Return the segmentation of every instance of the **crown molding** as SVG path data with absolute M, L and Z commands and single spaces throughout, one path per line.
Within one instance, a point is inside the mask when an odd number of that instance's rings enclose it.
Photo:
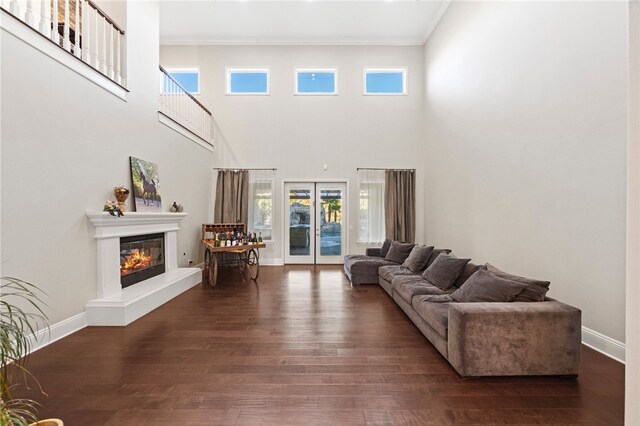
M 340 40 L 323 40 L 303 39 L 293 40 L 263 39 L 241 39 L 223 38 L 191 37 L 160 37 L 160 45 L 212 45 L 249 46 L 253 45 L 270 46 L 299 46 L 303 45 L 310 46 L 365 46 L 369 45 L 384 46 L 420 46 L 424 44 L 423 38 L 414 38 L 390 40 L 386 39 Z
M 435 17 L 432 21 L 428 27 L 426 32 L 422 40 L 422 44 L 425 44 L 441 20 L 449 6 L 452 0 L 444 0 L 436 13 Z

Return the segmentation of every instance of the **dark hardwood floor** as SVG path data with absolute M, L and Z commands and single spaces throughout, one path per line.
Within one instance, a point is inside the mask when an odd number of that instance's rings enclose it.
M 497 378 L 462 380 L 379 286 L 351 287 L 340 267 L 263 267 L 258 284 L 245 280 L 234 270 L 221 271 L 216 289 L 196 287 L 126 327 L 88 327 L 31 355 L 28 366 L 49 396 L 21 392 L 41 401 L 40 417 L 61 417 L 67 426 L 119 425 L 316 424 L 377 424 L 400 425 L 444 424 L 623 424 L 624 366 L 584 346 L 580 379 L 554 378 Z

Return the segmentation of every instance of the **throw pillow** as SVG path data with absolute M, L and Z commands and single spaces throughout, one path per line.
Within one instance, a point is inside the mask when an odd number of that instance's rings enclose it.
M 483 269 L 479 269 L 457 290 L 451 294 L 451 298 L 457 302 L 512 302 L 527 286 L 521 283 L 507 279 L 498 277 L 488 271 Z
M 396 241 L 392 241 L 388 252 L 385 257 L 385 260 L 391 261 L 400 264 L 404 262 L 411 252 L 414 246 L 414 243 L 403 243 Z
M 429 267 L 442 252 L 448 253 L 452 253 L 450 249 L 437 249 L 435 247 L 427 263 L 427 267 Z
M 445 291 L 452 287 L 458 277 L 467 263 L 471 260 L 469 259 L 461 259 L 454 256 L 454 255 L 442 252 L 430 266 L 426 269 L 422 275 L 429 283 Z
M 486 267 L 488 271 L 499 277 L 504 278 L 524 284 L 527 286 L 525 290 L 516 297 L 515 301 L 522 302 L 529 302 L 544 301 L 546 294 L 549 290 L 550 282 L 513 275 L 500 270 L 487 262 Z
M 454 287 L 460 288 L 477 270 L 482 269 L 486 269 L 485 265 L 478 265 L 471 262 L 467 263 L 454 284 Z
M 387 255 L 391 245 L 391 240 L 389 239 L 385 239 L 381 248 L 380 252 L 380 256 L 384 258 Z
M 426 268 L 426 264 L 430 257 L 434 248 L 433 246 L 415 245 L 412 250 L 410 254 L 404 262 L 403 266 L 415 273 L 418 273 Z

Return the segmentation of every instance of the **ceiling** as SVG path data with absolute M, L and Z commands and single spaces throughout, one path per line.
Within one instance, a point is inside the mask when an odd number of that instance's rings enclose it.
M 417 1 L 388 0 L 384 1 L 333 1 L 311 0 L 269 1 L 162 0 L 160 4 L 160 35 L 162 44 L 410 44 L 423 44 L 445 11 L 450 0 Z

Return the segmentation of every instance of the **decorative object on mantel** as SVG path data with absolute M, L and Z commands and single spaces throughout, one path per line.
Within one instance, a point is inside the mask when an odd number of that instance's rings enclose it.
M 156 164 L 140 159 L 134 157 L 130 157 L 131 172 L 135 211 L 140 212 L 162 212 L 161 198 L 159 186 L 159 180 L 158 167 Z
M 170 206 L 170 211 L 174 213 L 182 213 L 184 209 L 182 205 L 180 204 L 178 204 L 174 201 L 171 207 Z
M 124 215 L 124 214 L 120 207 L 118 202 L 114 201 L 106 201 L 105 206 L 104 204 L 103 211 L 110 212 L 110 215 L 120 217 Z
M 121 185 L 120 186 L 114 187 L 114 194 L 118 203 L 118 206 L 121 212 L 125 212 L 127 210 L 126 203 L 125 203 L 127 199 L 130 192 L 128 189 Z

